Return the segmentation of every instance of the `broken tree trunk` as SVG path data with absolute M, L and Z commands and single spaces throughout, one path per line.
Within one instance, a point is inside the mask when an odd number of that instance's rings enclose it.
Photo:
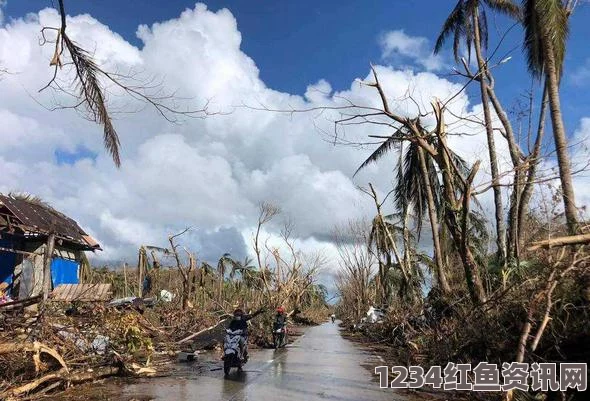
M 526 248 L 530 251 L 537 250 L 543 248 L 547 248 L 559 246 L 573 245 L 577 245 L 590 243 L 590 234 L 583 234 L 579 235 L 567 236 L 562 237 L 558 237 L 546 240 L 536 242 L 532 243 L 530 247 Z
M 0 344 L 0 355 L 5 354 L 25 352 L 34 352 L 33 359 L 36 372 L 39 372 L 41 363 L 40 356 L 43 353 L 48 355 L 58 362 L 62 369 L 66 372 L 68 372 L 68 368 L 64 360 L 58 352 L 52 348 L 36 341 L 32 343 L 8 343 Z

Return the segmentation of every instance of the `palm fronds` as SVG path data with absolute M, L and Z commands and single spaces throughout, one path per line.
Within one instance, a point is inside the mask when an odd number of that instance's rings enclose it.
M 569 32 L 568 13 L 561 0 L 524 0 L 522 5 L 524 14 L 522 19 L 525 35 L 523 46 L 529 70 L 533 76 L 539 78 L 544 74 L 545 60 L 544 41 L 551 41 L 550 44 L 553 50 L 559 75 L 561 75 L 562 67 L 565 54 L 566 43 Z
M 399 148 L 401 139 L 403 133 L 402 129 L 398 129 L 395 133 L 388 138 L 367 158 L 358 168 L 353 175 L 353 177 L 361 170 L 371 164 L 376 162 L 387 153 L 392 149 Z
M 37 206 L 41 206 L 51 213 L 61 218 L 70 219 L 66 215 L 62 213 L 57 210 L 49 203 L 38 196 L 23 192 L 9 192 L 7 196 L 12 199 L 24 201 Z
M 456 59 L 458 61 L 459 48 L 462 35 L 462 27 L 465 21 L 464 8 L 464 0 L 459 0 L 455 7 L 446 19 L 442 29 L 436 41 L 434 49 L 434 53 L 437 54 L 441 51 L 446 41 L 452 33 L 454 40 L 453 52 Z
M 514 19 L 519 20 L 522 18 L 522 11 L 520 7 L 515 3 L 511 0 L 485 0 L 486 5 L 491 9 Z
M 426 157 L 426 162 L 429 176 L 427 182 L 421 173 L 420 160 L 420 145 L 412 141 L 403 157 L 403 172 L 398 168 L 398 177 L 394 191 L 396 204 L 399 210 L 404 210 L 409 207 L 413 210 L 416 223 L 417 238 L 420 239 L 422 224 L 427 208 L 427 203 L 426 184 L 431 187 L 434 197 L 435 204 L 439 203 L 441 187 L 436 168 L 431 157 Z
M 103 139 L 105 147 L 112 157 L 116 166 L 119 167 L 121 163 L 120 158 L 120 141 L 106 106 L 106 101 L 104 92 L 99 81 L 99 76 L 102 72 L 90 55 L 89 53 L 75 43 L 63 31 L 60 35 L 65 48 L 67 48 L 76 72 L 76 87 L 82 102 L 88 111 L 92 120 L 103 126 Z
M 486 5 L 491 9 L 504 15 L 517 19 L 521 19 L 521 14 L 519 6 L 510 0 L 459 0 L 445 21 L 437 39 L 434 49 L 435 54 L 439 53 L 450 36 L 453 35 L 453 52 L 456 62 L 460 57 L 459 53 L 461 42 L 464 41 L 468 55 L 468 59 L 470 59 L 472 46 L 475 38 L 473 21 L 476 16 L 479 20 L 479 28 L 480 42 L 482 49 L 486 49 L 488 44 L 488 31 L 487 16 L 483 7 L 481 7 L 482 3 Z

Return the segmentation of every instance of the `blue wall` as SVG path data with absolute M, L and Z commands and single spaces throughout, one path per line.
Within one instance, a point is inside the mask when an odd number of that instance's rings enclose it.
M 51 271 L 53 286 L 54 288 L 61 284 L 79 284 L 79 266 L 78 262 L 56 257 L 53 260 L 51 266 Z

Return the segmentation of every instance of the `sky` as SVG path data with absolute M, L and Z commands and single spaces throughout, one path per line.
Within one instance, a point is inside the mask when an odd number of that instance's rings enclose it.
M 47 110 L 56 105 L 71 104 L 72 100 L 52 90 L 38 91 L 51 79 L 51 45 L 40 46 L 41 28 L 59 24 L 53 0 L 0 0 L 0 67 L 8 72 L 0 76 L 0 172 L 0 192 L 22 191 L 38 195 L 75 219 L 103 245 L 104 251 L 95 255 L 98 262 L 133 260 L 140 244 L 165 245 L 167 236 L 187 226 L 194 228 L 184 240 L 204 260 L 214 260 L 227 251 L 239 259 L 251 253 L 251 243 L 259 202 L 272 201 L 283 210 L 281 219 L 293 220 L 298 246 L 309 252 L 320 250 L 333 257 L 337 255 L 331 240 L 334 227 L 352 219 L 368 218 L 373 212 L 371 201 L 355 187 L 372 181 L 383 195 L 392 186 L 395 154 L 353 178 L 354 171 L 375 147 L 333 146 L 333 113 L 277 113 L 253 108 L 284 110 L 341 105 L 345 98 L 362 104 L 379 105 L 374 91 L 358 82 L 369 79 L 369 66 L 373 62 L 391 99 L 400 99 L 410 90 L 424 109 L 433 97 L 448 98 L 461 89 L 462 79 L 452 74 L 455 63 L 447 47 L 436 57 L 431 50 L 441 25 L 455 2 L 402 0 L 392 1 L 211 1 L 204 3 L 178 0 L 160 1 L 136 0 L 66 1 L 69 35 L 91 52 L 105 70 L 140 72 L 138 78 L 161 83 L 164 91 L 178 96 L 174 104 L 185 110 L 207 105 L 214 114 L 205 118 L 180 117 L 174 124 L 110 86 L 110 102 L 122 145 L 122 168 L 116 169 L 102 146 L 102 129 L 72 110 Z M 585 157 L 580 153 L 590 132 L 590 56 L 585 38 L 590 37 L 590 3 L 582 1 L 573 15 L 561 93 L 564 117 L 570 138 L 581 145 L 573 151 L 575 160 Z M 538 86 L 528 75 L 521 51 L 522 32 L 505 18 L 488 15 L 491 50 L 499 44 L 493 60 L 511 59 L 493 69 L 499 94 L 507 108 L 516 110 L 529 90 Z M 479 181 L 487 182 L 485 139 L 481 127 L 465 124 L 461 129 L 466 135 L 453 138 L 453 145 L 468 161 L 483 160 Z M 467 88 L 449 106 L 457 115 L 482 114 L 476 88 Z M 586 204 L 590 197 L 585 175 L 576 179 L 578 204 Z M 366 141 L 368 132 L 364 127 L 350 127 L 345 134 L 350 141 Z M 281 226 L 278 218 L 264 233 L 275 242 Z M 503 169 L 508 170 L 509 162 L 504 143 L 498 140 Z M 402 113 L 415 114 L 415 104 L 399 101 Z M 66 83 L 71 70 L 62 69 L 59 82 Z M 480 196 L 485 209 L 490 206 L 490 193 Z M 544 161 L 548 169 L 555 166 L 551 156 Z

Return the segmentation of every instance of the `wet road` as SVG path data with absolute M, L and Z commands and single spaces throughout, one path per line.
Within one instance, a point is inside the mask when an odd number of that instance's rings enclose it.
M 176 377 L 147 380 L 113 389 L 112 384 L 107 386 L 109 391 L 102 392 L 104 399 L 117 400 L 195 400 L 204 401 L 215 400 L 248 401 L 303 400 L 307 401 L 324 400 L 349 401 L 370 400 L 378 401 L 407 400 L 404 396 L 395 393 L 390 389 L 380 389 L 371 372 L 361 365 L 375 362 L 371 355 L 340 336 L 338 326 L 330 323 L 306 329 L 306 333 L 285 349 L 252 351 L 250 361 L 246 364 L 242 373 L 238 374 L 235 370 L 225 379 L 222 370 L 217 370 L 221 365 L 220 361 L 214 360 L 202 363 L 200 375 L 187 373 L 183 378 Z

